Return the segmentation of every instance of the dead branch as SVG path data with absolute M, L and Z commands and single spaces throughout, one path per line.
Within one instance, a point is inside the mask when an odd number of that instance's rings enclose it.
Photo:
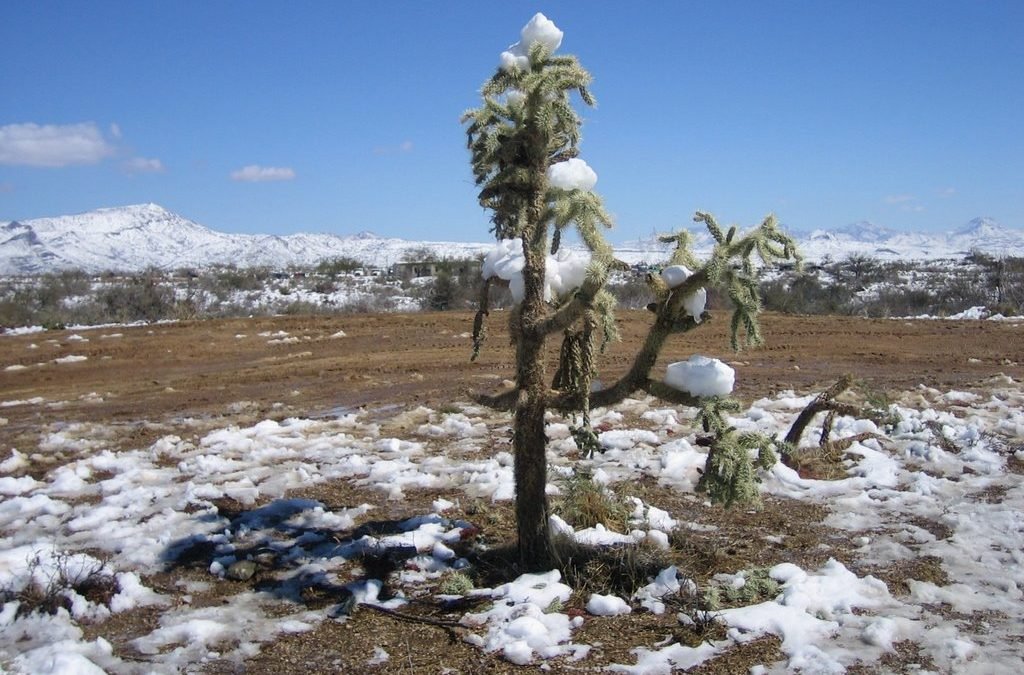
M 438 619 L 399 612 L 378 605 L 368 604 L 361 604 L 360 607 L 365 607 L 396 619 L 402 621 L 413 623 L 419 623 L 436 626 L 444 628 L 465 628 L 457 621 L 446 619 Z
M 833 410 L 845 405 L 834 402 L 835 397 L 845 391 L 852 383 L 852 375 L 846 374 L 827 390 L 821 393 L 804 408 L 793 423 L 784 440 L 791 447 L 798 447 L 801 438 L 806 428 L 815 416 L 821 412 Z M 782 453 L 784 460 L 788 458 L 786 453 Z M 850 414 L 848 411 L 840 414 Z
M 881 435 L 870 432 L 863 432 L 852 436 L 825 442 L 821 447 L 824 452 L 841 453 L 846 451 L 849 447 L 855 443 L 870 439 L 874 439 L 884 443 L 889 440 Z

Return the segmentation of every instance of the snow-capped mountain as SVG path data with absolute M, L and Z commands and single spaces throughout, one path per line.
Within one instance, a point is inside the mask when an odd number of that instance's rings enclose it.
M 260 265 L 281 268 L 291 265 L 311 265 L 321 260 L 344 256 L 383 268 L 403 259 L 409 252 L 427 250 L 440 257 L 473 257 L 491 248 L 492 243 L 433 242 L 383 238 L 367 231 L 348 236 L 325 234 L 260 235 L 230 234 L 213 230 L 152 204 L 94 210 L 83 214 L 0 223 L 0 274 L 33 274 L 75 268 L 96 272 L 107 270 L 135 271 L 151 267 L 170 269 L 232 263 L 238 266 Z M 797 237 L 805 259 L 813 261 L 829 256 L 837 261 L 854 254 L 884 259 L 914 259 L 959 258 L 974 250 L 1000 255 L 1024 256 L 1024 230 L 1005 228 L 989 218 L 978 218 L 952 233 L 934 234 L 898 232 L 863 221 L 830 231 L 818 230 Z M 628 262 L 659 262 L 665 258 L 669 247 L 653 239 L 629 241 L 615 247 L 619 257 Z M 713 243 L 705 230 L 694 230 L 694 249 L 705 253 Z
M 844 235 L 853 240 L 865 242 L 877 242 L 884 241 L 896 235 L 896 231 L 875 224 L 868 221 L 861 221 L 841 227 L 835 230 L 835 234 Z
M 947 233 L 922 233 L 900 232 L 865 221 L 830 230 L 817 229 L 808 233 L 792 232 L 798 243 L 800 254 L 808 261 L 820 261 L 826 258 L 841 260 L 851 256 L 864 256 L 884 260 L 925 260 L 962 258 L 974 250 L 999 256 L 1024 256 L 1024 230 L 1003 227 L 991 218 L 976 218 L 960 229 Z M 654 256 L 667 254 L 668 246 L 650 239 L 633 241 L 616 247 L 618 255 L 626 260 L 640 259 L 655 260 Z M 709 251 L 714 242 L 706 231 L 693 229 L 694 248 L 699 253 Z
M 973 251 L 1002 255 L 1024 256 L 1024 230 L 1004 228 L 991 218 L 976 218 L 960 229 L 944 233 L 901 232 L 864 221 L 831 230 L 816 230 L 799 239 L 802 252 L 808 260 L 819 260 L 827 256 L 837 260 L 853 255 L 860 255 L 882 259 L 904 259 L 919 260 L 961 258 Z
M 447 257 L 471 257 L 489 248 L 487 243 L 421 242 L 379 237 L 367 231 L 350 236 L 302 233 L 283 236 L 267 235 L 228 234 L 210 229 L 153 204 L 94 210 L 83 214 L 11 222 L 0 225 L 0 274 L 31 274 L 74 268 L 95 272 L 107 270 L 132 271 L 153 267 L 171 269 L 231 263 L 241 267 L 258 265 L 282 268 L 291 265 L 311 265 L 322 260 L 344 256 L 357 259 L 370 266 L 386 266 L 401 260 L 407 251 L 427 249 Z

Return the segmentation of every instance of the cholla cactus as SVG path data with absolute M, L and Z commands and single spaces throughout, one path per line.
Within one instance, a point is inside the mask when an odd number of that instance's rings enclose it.
M 540 13 L 523 28 L 521 41 L 502 54 L 499 67 L 482 88 L 483 104 L 463 115 L 480 204 L 491 211 L 492 230 L 499 244 L 484 261 L 484 285 L 474 326 L 474 356 L 482 345 L 491 284 L 508 283 L 517 305 L 510 314 L 510 333 L 516 349 L 516 388 L 505 395 L 479 398 L 493 407 L 514 410 L 514 442 L 517 522 L 521 563 L 528 566 L 548 565 L 555 556 L 548 535 L 544 417 L 550 407 L 582 416 L 573 430 L 578 443 L 593 449 L 597 443 L 589 421 L 590 406 L 613 404 L 640 390 L 681 404 L 698 405 L 701 395 L 680 391 L 649 376 L 667 337 L 696 328 L 709 316 L 704 311 L 705 286 L 725 288 L 736 307 L 733 319 L 733 346 L 762 341 L 755 317 L 760 309 L 752 257 L 756 253 L 764 263 L 794 256 L 793 242 L 778 230 L 772 216 L 750 233 L 738 237 L 735 227 L 724 233 L 712 216 L 699 212 L 694 219 L 704 223 L 718 242 L 710 258 L 702 263 L 692 256 L 685 231 L 670 237 L 676 244 L 658 301 L 652 308 L 655 320 L 630 370 L 610 387 L 592 392 L 596 351 L 616 336 L 612 297 L 605 288 L 610 271 L 620 264 L 601 233 L 612 222 L 594 188 L 598 176 L 579 156 L 581 120 L 570 102 L 575 95 L 587 106 L 595 103 L 588 89 L 591 77 L 574 56 L 555 55 L 563 33 Z M 563 333 L 560 366 L 549 386 L 542 358 L 547 338 L 557 333 Z M 565 250 L 561 243 L 564 230 L 573 228 L 587 250 L 585 254 Z

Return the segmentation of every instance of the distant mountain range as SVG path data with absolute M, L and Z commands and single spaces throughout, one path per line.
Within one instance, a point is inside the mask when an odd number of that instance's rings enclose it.
M 415 252 L 428 251 L 439 257 L 471 257 L 490 249 L 492 243 L 431 242 L 379 237 L 368 231 L 348 236 L 325 234 L 260 235 L 230 234 L 212 230 L 153 204 L 98 209 L 83 214 L 0 223 L 0 275 L 35 274 L 75 268 L 96 272 L 108 270 L 137 271 L 151 266 L 168 270 L 224 264 L 281 268 L 291 265 L 312 265 L 322 260 L 344 256 L 356 259 L 369 266 L 386 267 Z M 918 259 L 959 258 L 974 250 L 1000 255 L 1024 256 L 1024 230 L 1005 228 L 989 218 L 978 218 L 956 231 L 947 234 L 899 233 L 864 221 L 831 231 L 817 230 L 807 233 L 794 233 L 807 260 L 819 260 L 828 255 L 837 260 L 855 254 L 886 259 Z M 615 247 L 619 257 L 628 262 L 658 262 L 666 258 L 667 248 L 653 239 L 627 242 Z M 696 250 L 709 250 L 712 242 L 706 232 L 696 232 Z

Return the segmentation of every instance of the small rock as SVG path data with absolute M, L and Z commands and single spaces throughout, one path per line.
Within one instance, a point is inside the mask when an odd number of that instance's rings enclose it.
M 256 554 L 254 557 L 255 562 L 266 567 L 272 567 L 276 565 L 278 556 L 274 551 L 264 551 Z
M 256 563 L 250 560 L 242 560 L 231 564 L 225 572 L 225 576 L 229 579 L 236 581 L 246 581 L 252 578 L 256 571 Z
M 328 611 L 328 616 L 335 619 L 348 616 L 352 614 L 358 604 L 356 597 L 350 590 L 342 588 L 340 593 L 341 601 Z

